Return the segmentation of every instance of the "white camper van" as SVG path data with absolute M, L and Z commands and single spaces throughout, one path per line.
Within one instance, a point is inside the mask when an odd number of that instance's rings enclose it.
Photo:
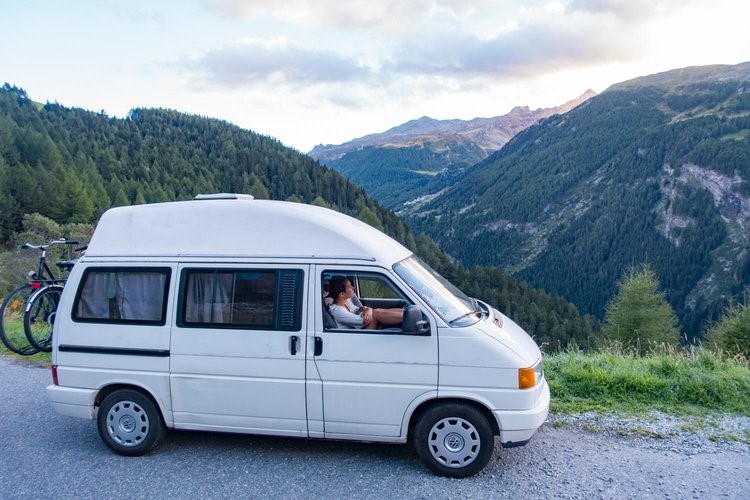
M 413 443 L 420 458 L 434 473 L 461 478 L 482 470 L 493 453 L 495 435 L 505 447 L 525 444 L 546 419 L 550 398 L 538 346 L 519 326 L 491 306 L 466 296 L 398 243 L 365 223 L 331 210 L 297 203 L 255 200 L 245 195 L 209 195 L 188 201 L 114 208 L 103 214 L 86 252 L 71 272 L 59 305 L 53 340 L 53 384 L 46 389 L 54 409 L 63 414 L 96 420 L 101 438 L 113 451 L 125 455 L 142 455 L 154 447 L 168 428 L 376 442 Z M 372 330 L 339 323 L 331 316 L 327 285 L 345 278 L 347 291 L 372 310 L 400 311 L 401 322 Z

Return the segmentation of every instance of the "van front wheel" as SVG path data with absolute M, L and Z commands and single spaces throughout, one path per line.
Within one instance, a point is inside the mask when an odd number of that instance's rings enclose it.
M 421 460 L 430 470 L 439 475 L 458 478 L 471 476 L 482 470 L 491 458 L 494 448 L 494 437 L 491 426 L 484 415 L 474 407 L 464 404 L 452 403 L 439 405 L 429 409 L 417 421 L 413 435 L 413 444 L 417 454 Z
M 136 456 L 146 454 L 163 438 L 166 430 L 158 410 L 150 398 L 140 392 L 129 389 L 123 389 L 114 392 L 106 397 L 99 408 L 97 419 L 97 425 L 100 436 L 106 445 L 116 453 L 128 456 Z

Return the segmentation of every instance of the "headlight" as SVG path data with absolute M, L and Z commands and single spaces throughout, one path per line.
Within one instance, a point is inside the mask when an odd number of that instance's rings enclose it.
M 526 389 L 535 387 L 543 378 L 543 373 L 542 362 L 541 359 L 532 366 L 527 368 L 520 368 L 518 371 L 518 383 L 519 389 Z

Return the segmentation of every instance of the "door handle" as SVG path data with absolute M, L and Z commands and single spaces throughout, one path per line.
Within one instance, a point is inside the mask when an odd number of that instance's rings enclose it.
M 323 350 L 323 342 L 321 337 L 314 337 L 314 356 L 318 356 L 322 354 Z
M 297 344 L 299 339 L 298 336 L 291 336 L 290 339 L 290 349 L 291 355 L 296 355 L 298 349 Z

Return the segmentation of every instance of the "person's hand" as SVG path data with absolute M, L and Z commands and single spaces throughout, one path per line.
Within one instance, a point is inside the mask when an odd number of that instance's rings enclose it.
M 370 323 L 373 317 L 373 312 L 372 308 L 368 307 L 363 307 L 362 316 L 365 323 Z

